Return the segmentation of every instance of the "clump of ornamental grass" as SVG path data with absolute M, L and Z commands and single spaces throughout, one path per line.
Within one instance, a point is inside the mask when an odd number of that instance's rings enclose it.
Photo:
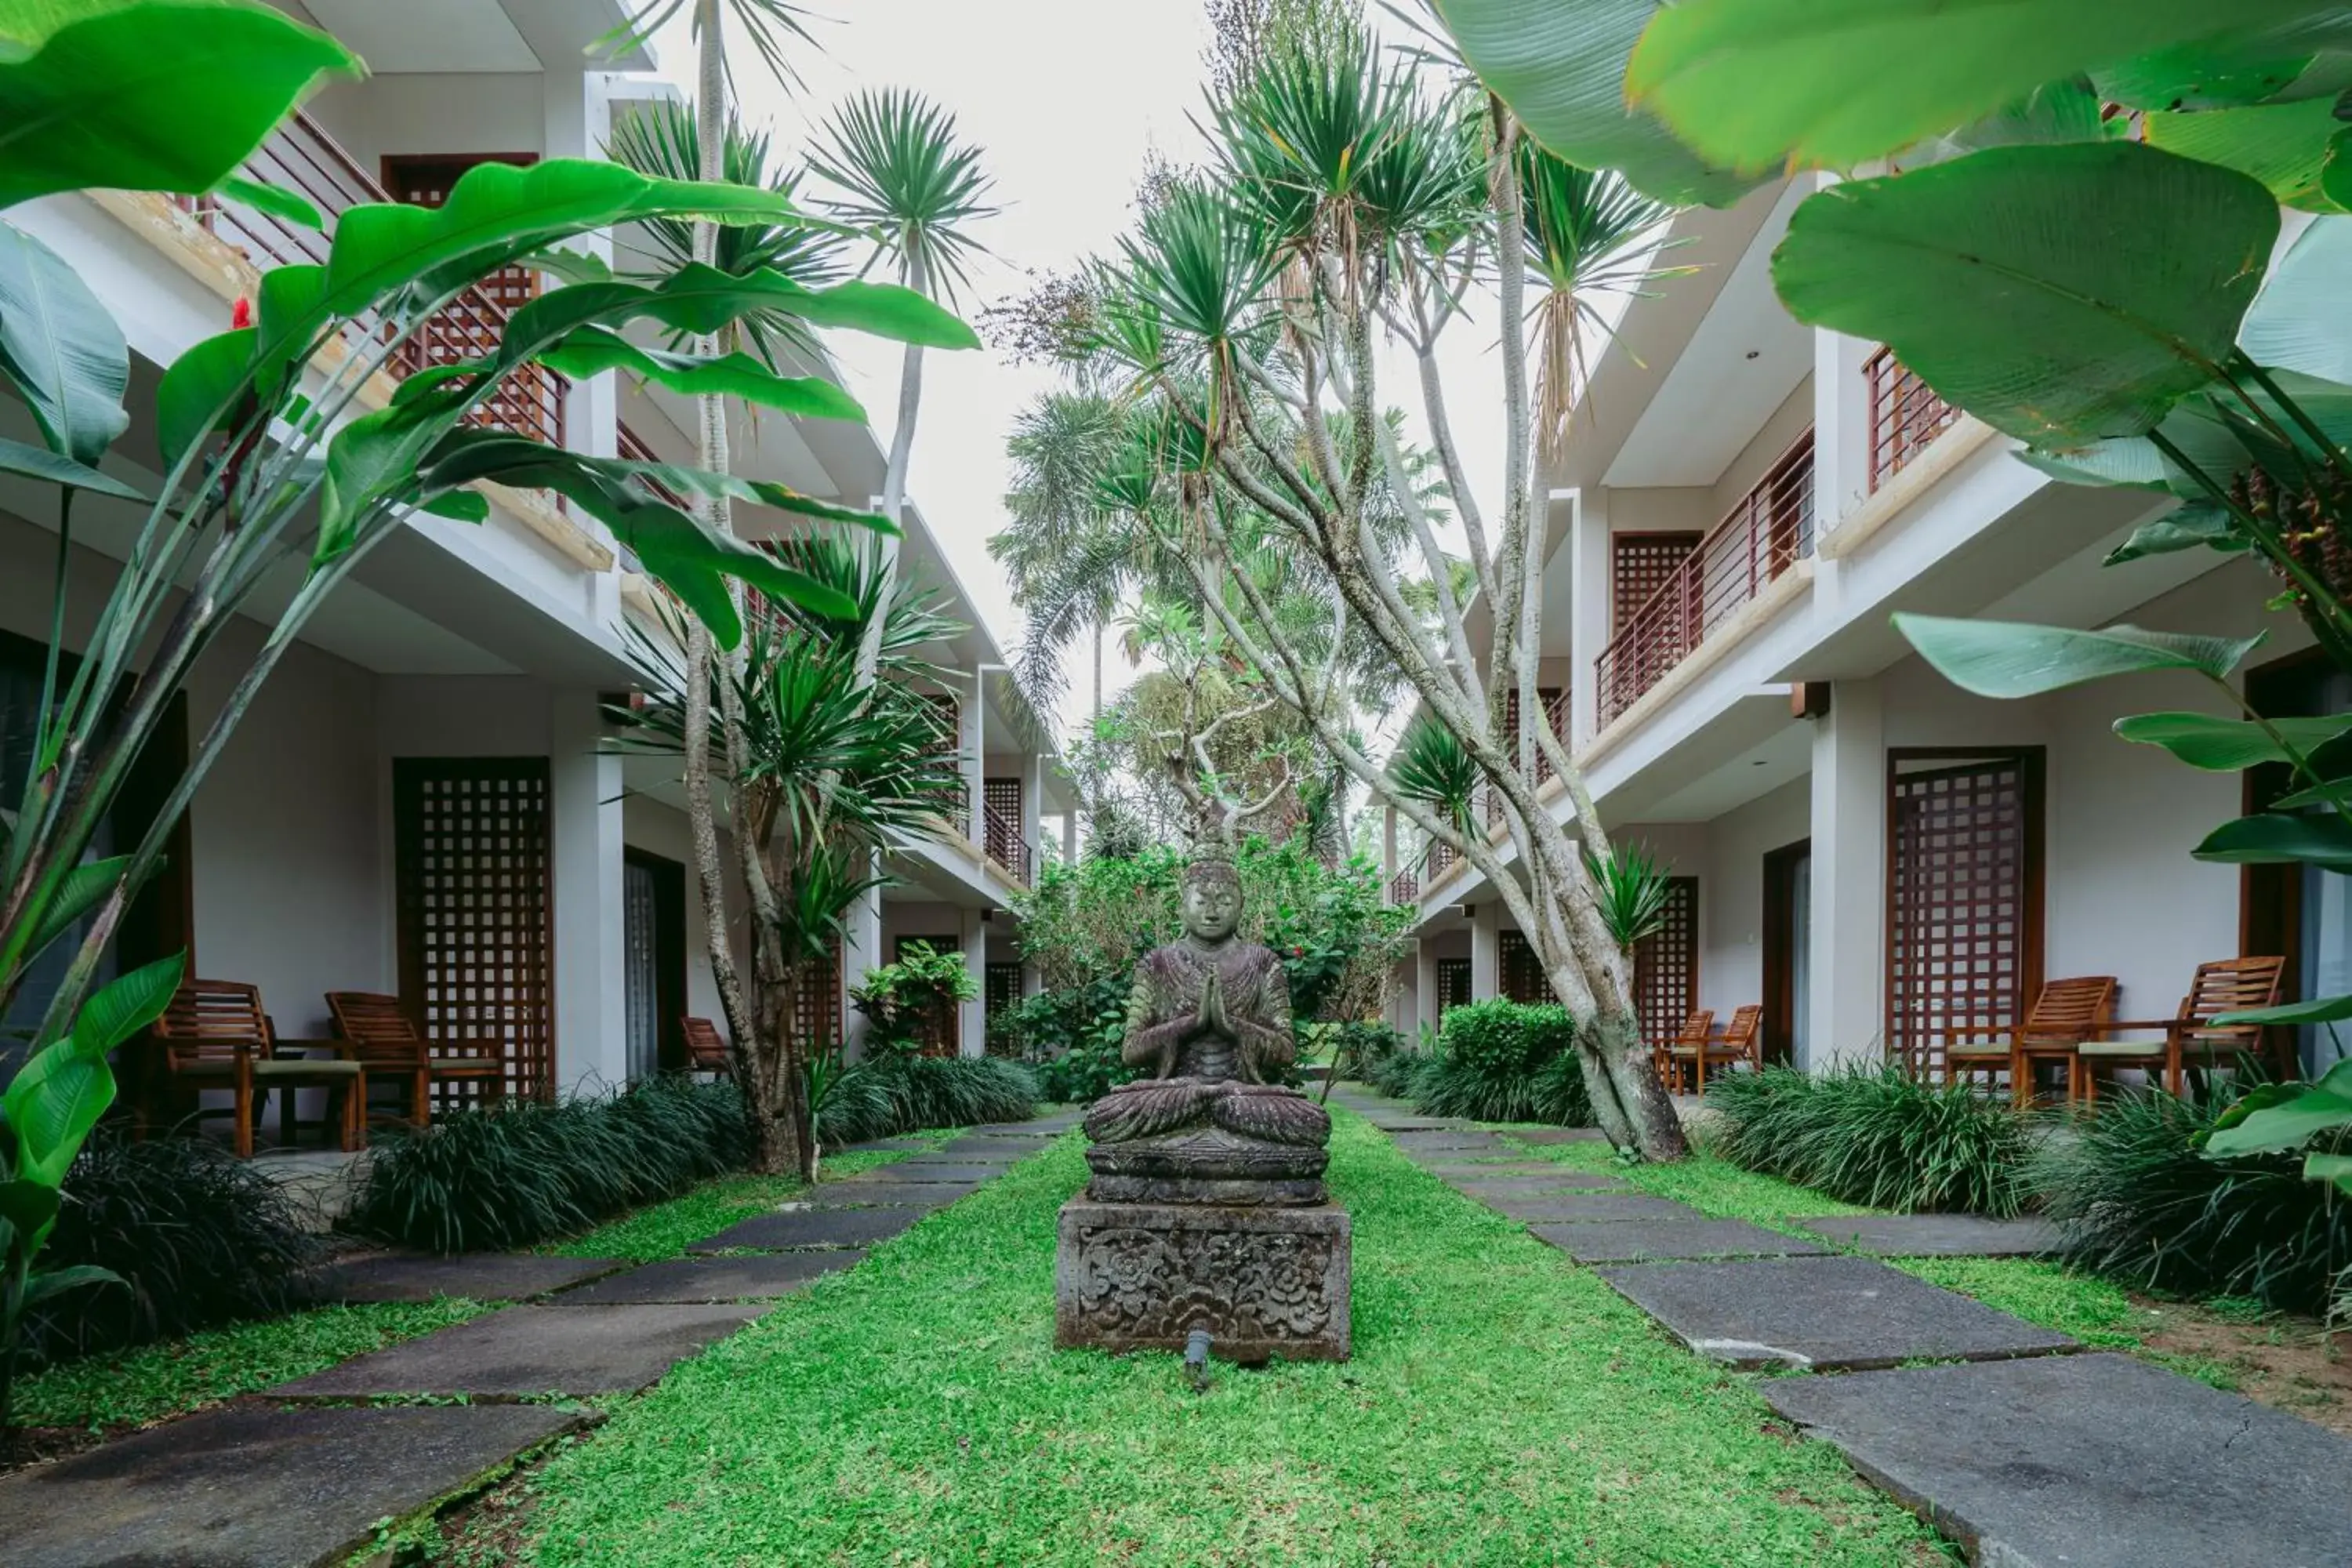
M 1896 1212 L 1968 1212 L 2004 1217 L 2020 1213 L 2031 1198 L 2033 1131 L 2026 1118 L 1965 1085 L 1925 1082 L 1888 1066 L 1851 1068 L 1817 1075 L 1780 1066 L 1710 1079 L 1705 1103 L 1719 1119 L 1712 1147 L 1733 1163 L 1811 1187 L 1846 1202 Z

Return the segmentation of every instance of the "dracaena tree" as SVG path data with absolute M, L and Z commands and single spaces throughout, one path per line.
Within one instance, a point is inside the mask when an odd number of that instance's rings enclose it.
M 698 354 L 640 350 L 622 335 L 635 322 L 703 333 L 757 310 L 936 342 L 966 334 L 959 322 L 911 291 L 857 284 L 814 291 L 772 273 L 734 279 L 700 265 L 622 280 L 562 253 L 566 243 L 625 223 L 691 218 L 782 226 L 798 218 L 773 191 L 648 177 L 609 163 L 554 159 L 524 169 L 486 163 L 459 180 L 440 209 L 365 203 L 340 213 L 324 262 L 269 269 L 226 331 L 199 342 L 164 369 L 151 412 L 163 473 L 138 485 L 99 466 L 130 420 L 125 341 L 102 305 L 59 257 L 17 227 L 0 221 L 0 374 L 32 409 L 44 444 L 0 444 L 0 468 L 59 488 L 55 609 L 28 767 L 0 822 L 0 1014 L 10 1010 L 45 952 L 70 950 L 3 1102 L 0 1331 L 7 1336 L 43 1287 L 31 1272 L 67 1165 L 116 1092 L 107 1054 L 160 1015 L 182 978 L 176 957 L 91 987 L 129 900 L 157 867 L 167 836 L 285 651 L 361 560 L 419 510 L 478 523 L 489 516 L 485 484 L 554 491 L 604 525 L 727 646 L 742 637 L 730 581 L 819 614 L 853 608 L 838 588 L 716 531 L 665 496 L 734 497 L 869 530 L 883 521 L 706 470 L 597 458 L 491 427 L 485 416 L 514 378 L 541 369 L 582 376 L 619 366 L 691 393 L 718 378 L 735 395 L 800 412 L 839 395 L 828 385 Z M 0 121 L 39 133 L 0 135 L 0 206 L 89 186 L 220 195 L 290 221 L 320 221 L 299 197 L 243 180 L 242 162 L 315 79 L 360 68 L 334 40 L 259 5 L 60 5 L 0 62 Z M 146 835 L 123 854 L 93 861 L 88 852 L 130 769 L 194 666 L 240 615 L 268 628 Z M 414 335 L 460 294 L 514 264 L 568 278 L 516 311 L 481 356 L 415 372 L 384 395 Z M 77 494 L 137 503 L 143 514 L 92 629 L 71 649 L 64 620 Z M 223 66 L 187 71 L 183 97 L 142 91 L 158 58 Z M 295 591 L 273 613 L 261 589 L 291 575 Z
M 1577 1043 L 1601 1124 L 1618 1145 L 1664 1159 L 1684 1152 L 1684 1137 L 1645 1049 L 1630 998 L 1628 958 L 1597 900 L 1582 853 L 1606 854 L 1606 837 L 1573 763 L 1546 723 L 1536 689 L 1547 527 L 1538 501 L 1538 420 L 1555 433 L 1565 420 L 1580 345 L 1595 331 L 1590 298 L 1654 276 L 1637 251 L 1665 209 L 1526 145 L 1509 110 L 1439 65 L 1383 62 L 1352 10 L 1339 6 L 1346 26 L 1276 29 L 1211 100 L 1209 166 L 1174 180 L 1125 242 L 1094 312 L 1096 352 L 1118 363 L 1129 395 L 1154 399 L 1186 439 L 1162 443 L 1155 465 L 1166 502 L 1129 515 L 1193 575 L 1201 602 L 1265 683 L 1352 777 L 1468 859 L 1492 883 L 1537 952 L 1557 996 L 1584 1021 Z M 1402 688 L 1475 768 L 1493 816 L 1475 823 L 1376 766 L 1334 697 L 1334 684 L 1242 562 L 1261 534 L 1373 646 Z M 1499 491 L 1479 494 L 1454 439 L 1438 346 L 1466 329 L 1499 340 L 1506 435 Z M 1416 396 L 1450 516 L 1441 513 L 1381 401 L 1382 346 L 1394 344 L 1416 367 Z M 1493 324 L 1465 329 L 1472 310 L 1492 304 Z M 1531 333 L 1549 383 L 1529 373 Z M 1558 816 L 1545 779 L 1563 780 Z

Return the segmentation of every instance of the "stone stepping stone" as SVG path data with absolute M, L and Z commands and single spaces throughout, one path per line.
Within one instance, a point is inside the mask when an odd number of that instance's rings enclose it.
M 2057 1251 L 2060 1238 L 2058 1228 L 2049 1221 L 2032 1217 L 2000 1220 L 1975 1215 L 1921 1215 L 1827 1216 L 1799 1221 L 1800 1226 L 1833 1242 L 1871 1255 L 1885 1257 L 2032 1257 Z
M 567 1307 L 617 1303 L 698 1303 L 772 1299 L 791 1294 L 823 1275 L 853 1267 L 866 1257 L 864 1249 L 763 1253 L 732 1257 L 698 1257 L 662 1260 L 607 1278 L 561 1298 L 558 1304 Z
M 1825 1255 L 1824 1247 L 1740 1221 L 1699 1219 L 1651 1221 L 1597 1221 L 1529 1226 L 1535 1237 L 1557 1247 L 1580 1263 L 1595 1264 L 1661 1260 Z
M 845 1145 L 837 1149 L 824 1151 L 828 1154 L 875 1152 L 886 1152 L 924 1148 L 928 1146 L 924 1140 L 912 1136 L 903 1135 L 863 1141 Z
M 1078 1120 L 1076 1116 L 1038 1121 L 974 1125 L 964 1130 L 965 1134 L 971 1136 L 1014 1136 L 1025 1138 L 1050 1138 L 1058 1136 L 1077 1124 Z
M 1486 1131 L 1450 1130 L 1404 1131 L 1392 1134 L 1395 1143 L 1408 1153 L 1444 1153 L 1486 1152 L 1502 1155 L 1514 1152 L 1496 1136 Z
M 1601 1269 L 1601 1278 L 1698 1352 L 1745 1369 L 1776 1364 L 1827 1370 L 1872 1370 L 1916 1360 L 1991 1360 L 2074 1350 L 2077 1342 L 1865 1258 L 1832 1256 L 1766 1259 L 1752 1262 L 1661 1264 Z M 1559 1234 L 1575 1237 L 1591 1226 L 1561 1226 Z
M 1548 1225 L 1640 1222 L 1702 1222 L 1708 1218 L 1698 1210 L 1675 1201 L 1646 1194 L 1607 1191 L 1493 1205 L 1509 1217 L 1525 1222 Z
M 12 1568 L 300 1568 L 340 1563 L 372 1542 L 378 1521 L 411 1513 L 467 1489 L 526 1450 L 585 1426 L 589 1416 L 546 1405 L 503 1405 L 319 1408 L 233 1405 L 154 1426 L 92 1450 L 0 1479 L 0 1519 L 7 1520 L 5 1558 Z
M 982 1177 L 929 1180 L 899 1176 L 892 1166 L 892 1176 L 856 1177 L 822 1184 L 814 1201 L 821 1206 L 897 1205 L 927 1209 L 944 1205 L 975 1191 L 998 1172 L 992 1168 Z
M 1448 1184 L 1465 1195 L 1483 1202 L 1523 1200 L 1569 1195 L 1579 1192 L 1620 1189 L 1626 1185 L 1622 1178 L 1600 1173 L 1561 1169 L 1558 1173 L 1527 1177 L 1448 1177 Z
M 730 1305 L 567 1306 L 515 1306 L 370 1353 L 268 1391 L 272 1397 L 293 1399 L 342 1398 L 405 1394 L 517 1398 L 551 1394 L 582 1396 L 641 1391 L 657 1381 L 673 1365 L 761 1315 L 766 1308 Z
M 485 1253 L 447 1256 L 399 1254 L 359 1258 L 328 1265 L 315 1275 L 320 1300 L 349 1302 L 421 1302 L 443 1296 L 488 1301 L 523 1300 L 575 1286 L 628 1267 L 626 1259 L 594 1259 L 505 1253 Z
M 1509 1137 L 1519 1142 L 1538 1145 L 1552 1145 L 1607 1142 L 1605 1135 L 1599 1128 L 1535 1128 L 1515 1127 L 1508 1133 Z
M 1422 1170 L 1448 1182 L 1507 1179 L 1544 1179 L 1561 1168 L 1549 1162 L 1499 1160 L 1483 1163 L 1460 1160 L 1416 1159 L 1413 1163 Z
M 905 1207 L 871 1208 L 795 1208 L 755 1215 L 688 1246 L 688 1253 L 704 1254 L 738 1248 L 776 1250 L 812 1247 L 858 1247 L 887 1240 L 904 1232 L 924 1216 L 921 1210 Z
M 964 1159 L 1000 1159 L 1011 1161 L 1027 1158 L 1040 1151 L 1037 1141 L 1003 1135 L 982 1137 L 961 1137 L 949 1142 L 930 1154 L 913 1158 L 943 1160 Z
M 960 1184 L 973 1187 L 1003 1173 L 1003 1165 L 989 1163 L 949 1163 L 908 1159 L 830 1184 L 830 1190 L 836 1192 L 868 1180 L 877 1184 L 898 1183 L 935 1184 Z
M 1780 1414 L 1839 1447 L 1862 1474 L 1962 1543 L 1970 1562 L 2038 1568 L 2134 1568 L 2195 1563 L 2203 1568 L 2334 1568 L 2352 1561 L 2352 1442 L 2320 1426 L 2131 1358 L 2109 1353 L 1764 1381 L 1759 1392 Z

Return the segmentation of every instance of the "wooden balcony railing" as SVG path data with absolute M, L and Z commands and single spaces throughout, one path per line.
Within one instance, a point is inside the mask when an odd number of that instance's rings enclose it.
M 1432 841 L 1427 847 L 1424 857 L 1424 886 L 1433 884 L 1442 878 L 1461 857 L 1451 846 L 1440 841 Z
M 622 458 L 632 462 L 658 463 L 664 460 L 624 422 L 616 425 L 616 453 Z M 656 479 L 646 478 L 641 481 L 656 495 L 682 510 L 692 510 L 690 503 L 672 487 Z
M 1815 535 L 1812 435 L 1810 430 L 1791 446 L 1613 637 L 1596 661 L 1599 721 L 1604 726 L 1623 713 L 1768 585 L 1812 552 Z
M 1407 906 L 1418 904 L 1421 884 L 1420 873 L 1416 868 L 1407 867 L 1398 870 L 1388 882 L 1386 893 L 1387 902 L 1391 905 Z
M 182 199 L 198 223 L 261 269 L 286 265 L 324 264 L 340 215 L 354 205 L 396 199 L 309 116 L 297 112 L 282 123 L 243 165 L 247 177 L 300 195 L 319 211 L 324 228 L 316 231 L 215 195 Z M 394 356 L 394 372 L 404 376 L 424 367 L 485 356 L 496 350 L 513 306 L 478 286 L 469 288 L 413 333 Z M 509 375 L 496 396 L 473 413 L 469 422 L 560 446 L 563 434 L 564 379 L 535 363 Z
M 1871 420 L 1870 489 L 1875 491 L 1958 419 L 1960 411 L 1947 402 L 1897 360 L 1891 350 L 1882 347 L 1864 363 Z
M 1034 881 L 1033 850 L 1023 836 L 1023 826 L 1019 819 L 1009 817 L 993 807 L 984 807 L 984 827 L 983 850 L 988 858 L 1010 872 L 1025 887 Z

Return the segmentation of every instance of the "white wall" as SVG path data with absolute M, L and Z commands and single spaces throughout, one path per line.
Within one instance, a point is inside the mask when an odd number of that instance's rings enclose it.
M 1738 1006 L 1762 1002 L 1763 856 L 1811 835 L 1811 793 L 1809 778 L 1799 778 L 1708 824 L 1708 852 L 1700 889 L 1701 951 L 1699 971 L 1699 1005 L 1727 1020 Z
M 544 78 L 537 74 L 467 73 L 457 74 L 403 73 L 331 86 L 308 109 L 372 178 L 382 178 L 382 159 L 387 155 L 539 154 L 548 150 Z
M 1769 468 L 1814 422 L 1815 408 L 1812 379 L 1810 373 L 1765 421 L 1740 453 L 1728 464 L 1708 493 L 1712 514 L 1708 526 L 1726 516 L 1761 479 Z

